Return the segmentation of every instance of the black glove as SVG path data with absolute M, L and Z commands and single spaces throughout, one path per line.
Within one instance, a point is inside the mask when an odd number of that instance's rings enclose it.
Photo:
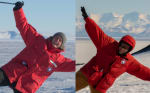
M 21 9 L 24 4 L 23 0 L 22 2 L 19 1 L 15 3 L 15 7 L 12 9 L 15 11 L 20 9 L 20 7 Z
M 84 7 L 81 7 L 82 16 L 83 16 L 85 20 L 88 16 Z

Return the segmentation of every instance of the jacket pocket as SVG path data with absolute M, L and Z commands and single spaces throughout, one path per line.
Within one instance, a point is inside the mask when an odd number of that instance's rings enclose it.
M 88 78 L 88 82 L 91 86 L 95 87 L 101 79 L 101 78 L 103 74 L 103 69 L 100 70 L 98 66 L 93 66 L 93 69 L 96 71 Z

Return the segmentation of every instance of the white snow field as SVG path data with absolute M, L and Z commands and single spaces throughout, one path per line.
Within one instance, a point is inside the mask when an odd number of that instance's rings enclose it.
M 44 83 L 36 93 L 75 93 L 75 73 L 73 72 L 54 72 Z M 5 40 L 0 40 L 0 67 L 5 64 L 19 53 L 25 46 L 23 42 L 21 41 L 14 40 L 10 40 L 4 41 Z M 70 58 L 75 59 L 74 54 L 75 56 L 74 43 L 75 42 L 68 42 L 66 46 L 66 52 L 64 54 L 65 56 Z M 8 87 L 0 87 L 0 93 L 13 93 L 13 91 Z
M 127 73 L 125 73 L 119 77 L 115 82 L 111 88 L 106 92 L 109 93 L 150 93 L 150 81 L 144 81 L 135 77 L 135 76 L 130 75 Z M 76 43 L 76 62 L 79 63 L 87 63 L 89 59 L 90 60 L 95 54 L 96 50 L 93 44 L 90 40 L 77 40 Z M 150 67 L 150 52 L 144 52 L 146 53 L 142 53 L 135 56 L 135 58 L 143 64 L 148 67 Z M 142 41 L 144 40 L 139 40 L 135 42 L 137 43 L 135 48 L 132 52 L 138 51 L 139 50 L 150 44 L 150 40 L 148 40 Z M 78 93 L 90 93 L 89 87 L 87 87 L 77 92 Z M 77 71 L 83 66 L 77 66 L 76 72 Z

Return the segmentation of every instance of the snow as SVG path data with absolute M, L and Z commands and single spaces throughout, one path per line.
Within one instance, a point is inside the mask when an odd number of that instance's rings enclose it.
M 135 77 L 135 76 L 130 75 L 127 73 L 125 73 L 121 75 L 115 82 L 112 86 L 107 92 L 108 93 L 150 93 L 150 82 L 148 81 L 144 81 L 140 79 Z M 76 43 L 76 51 L 79 51 L 77 52 L 76 53 L 76 62 L 79 63 L 85 63 L 85 65 L 88 61 L 89 60 L 95 55 L 96 51 L 95 47 L 94 46 L 91 41 L 87 40 L 77 40 Z M 140 53 L 142 54 L 135 55 L 135 57 L 139 62 L 148 67 L 150 67 L 150 59 L 149 55 L 150 57 L 150 52 L 146 52 L 144 53 Z M 138 51 L 139 50 L 150 44 L 150 41 L 143 41 L 139 40 L 139 42 L 138 40 L 135 48 L 132 52 Z M 77 92 L 78 93 L 90 93 L 89 87 L 87 87 Z M 77 66 L 76 72 L 77 71 L 83 66 Z
M 95 14 L 91 14 L 90 17 L 98 24 L 100 19 L 100 15 Z
M 9 39 L 10 38 L 10 34 L 6 32 L 0 32 L 0 39 Z
M 63 73 L 61 72 L 56 72 L 58 73 L 54 73 L 48 78 L 37 92 L 38 93 L 74 93 L 75 91 L 75 77 L 74 72 Z M 107 93 L 150 93 L 150 88 L 149 90 L 150 85 L 150 82 L 141 80 L 133 76 L 126 73 L 125 73 L 118 78 L 113 85 L 108 91 Z M 4 65 L 23 49 L 25 45 L 24 44 L 22 41 L 17 41 L 11 40 L 9 41 L 0 41 L 0 66 Z M 82 62 L 86 63 L 95 53 L 96 52 L 95 48 L 91 42 L 92 41 L 86 40 L 77 40 L 76 43 L 76 51 L 79 51 L 77 52 L 76 53 L 76 57 L 77 63 L 82 63 Z M 148 52 L 147 52 L 135 56 L 137 60 L 138 60 L 143 64 L 148 67 L 150 67 L 150 61 L 149 63 L 150 57 L 149 59 L 150 53 Z M 70 43 L 67 43 L 66 53 L 64 53 L 65 56 L 70 58 L 75 59 L 74 54 L 75 56 L 74 43 L 72 42 L 68 42 Z M 137 51 L 150 44 L 150 41 L 137 41 L 137 45 L 133 51 L 133 52 Z M 0 87 L 0 93 L 13 93 L 13 91 L 8 87 Z M 82 90 L 77 92 L 78 93 L 90 93 L 89 88 L 90 87 L 86 87 L 86 88 Z M 77 69 L 78 71 L 81 66 L 78 66 Z
M 44 83 L 36 93 L 74 93 L 75 91 L 75 73 L 73 72 L 54 72 Z M 5 40 L 0 40 L 0 66 L 2 66 L 12 59 L 14 57 L 25 47 L 24 43 L 20 40 L 11 40 L 3 41 Z M 74 54 L 75 54 L 74 47 L 74 42 L 68 42 L 66 46 L 66 52 L 64 53 L 63 54 L 67 57 L 74 59 L 75 59 Z M 0 93 L 13 93 L 13 91 L 8 87 L 0 87 Z
M 0 40 L 4 39 L 2 40 L 7 39 L 19 39 L 19 37 L 18 33 L 17 33 L 14 31 L 0 31 Z

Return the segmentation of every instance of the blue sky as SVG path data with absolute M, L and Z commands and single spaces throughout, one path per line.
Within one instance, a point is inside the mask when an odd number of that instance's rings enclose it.
M 96 13 L 100 14 L 112 12 L 123 14 L 131 12 L 136 11 L 140 13 L 143 13 L 150 14 L 150 0 L 76 0 L 76 15 L 80 15 L 80 6 L 85 6 L 88 12 L 92 13 Z
M 33 25 L 37 30 L 40 33 L 44 35 L 51 35 L 55 33 L 56 32 L 63 32 L 67 34 L 67 37 L 70 37 L 75 35 L 75 1 L 73 0 L 26 0 L 26 1 L 24 0 L 25 4 L 23 7 L 25 13 L 29 23 Z M 18 31 L 15 26 L 15 22 L 12 9 L 13 9 L 14 6 L 12 5 L 8 5 L 0 4 L 0 31 L 4 31 L 13 30 Z M 19 0 L 0 0 L 1 1 L 8 1 L 15 2 Z

